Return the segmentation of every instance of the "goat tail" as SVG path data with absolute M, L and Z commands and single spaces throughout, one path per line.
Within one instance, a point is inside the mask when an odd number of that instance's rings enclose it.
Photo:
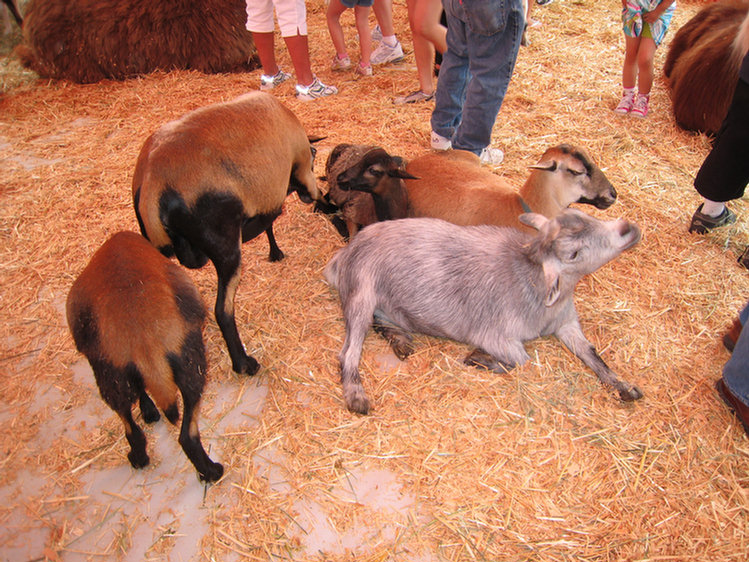
M 326 280 L 331 287 L 337 288 L 339 280 L 339 266 L 338 262 L 340 258 L 341 250 L 339 250 L 333 257 L 326 266 L 323 271 L 323 275 Z

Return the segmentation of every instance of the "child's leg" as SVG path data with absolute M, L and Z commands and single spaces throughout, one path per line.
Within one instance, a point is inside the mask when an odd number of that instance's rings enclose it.
M 339 0 L 330 0 L 326 14 L 328 27 L 330 36 L 337 54 L 341 58 L 347 55 L 345 39 L 342 27 L 340 23 L 340 16 L 347 9 Z
M 626 89 L 634 88 L 636 86 L 638 66 L 637 67 L 638 57 L 638 52 L 640 47 L 641 39 L 640 37 L 631 37 L 625 34 L 625 54 L 622 72 L 622 86 Z
M 355 13 L 355 21 L 358 33 L 360 45 L 360 66 L 365 67 L 370 66 L 370 59 L 372 51 L 372 45 L 371 32 L 369 26 L 369 19 L 370 7 L 357 5 L 354 9 Z
M 253 38 L 258 54 L 264 74 L 268 76 L 273 76 L 280 70 L 275 61 L 274 42 L 274 33 L 257 32 L 253 32 Z
M 440 23 L 440 17 L 443 9 L 441 0 L 417 0 L 415 3 L 415 32 L 430 41 L 439 52 L 443 54 L 447 49 L 446 40 L 447 28 Z M 529 7 L 531 2 L 528 2 Z
M 435 90 L 433 70 L 432 66 L 434 58 L 434 52 L 435 48 L 432 42 L 418 32 L 419 22 L 417 18 L 419 2 L 418 0 L 407 0 L 407 5 L 409 18 L 409 22 L 412 33 L 412 40 L 415 60 L 416 64 L 420 90 L 426 94 L 433 94 Z
M 308 47 L 308 39 L 307 35 L 302 35 L 298 34 L 293 36 L 283 37 L 290 55 L 297 79 L 297 83 L 303 85 L 309 85 L 314 81 L 314 76 L 311 70 Z
M 656 49 L 656 44 L 652 38 L 646 36 L 640 38 L 639 47 L 637 53 L 637 67 L 639 72 L 638 77 L 638 94 L 649 94 L 652 87 L 654 76 L 654 72 L 653 68 L 654 62 L 654 56 Z

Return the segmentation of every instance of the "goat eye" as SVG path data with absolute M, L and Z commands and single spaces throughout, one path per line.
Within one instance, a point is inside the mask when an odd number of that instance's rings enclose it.
M 567 260 L 571 262 L 574 261 L 578 258 L 579 254 L 579 252 L 577 251 L 572 251 Z
M 368 169 L 368 173 L 376 177 L 380 177 L 384 174 L 383 170 L 379 168 L 374 166 L 370 166 Z
M 576 177 L 584 174 L 584 172 L 578 171 L 571 169 L 568 168 L 567 171 L 572 175 Z

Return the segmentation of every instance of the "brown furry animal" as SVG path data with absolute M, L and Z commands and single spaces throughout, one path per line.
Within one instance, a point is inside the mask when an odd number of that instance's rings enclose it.
M 677 31 L 671 43 L 664 66 L 664 74 L 668 79 L 674 115 L 677 124 L 684 129 L 714 134 L 719 130 L 732 99 L 742 58 L 749 47 L 749 0 L 726 0 L 707 5 Z
M 408 162 L 405 170 L 419 179 L 405 179 L 406 189 L 408 193 L 409 217 L 429 217 L 440 218 L 459 225 L 487 224 L 511 226 L 531 230 L 517 218 L 529 209 L 552 219 L 574 202 L 590 204 L 604 210 L 615 202 L 617 195 L 615 188 L 587 154 L 579 147 L 563 144 L 548 148 L 537 163 L 532 166 L 527 180 L 518 192 L 503 178 L 480 165 L 478 156 L 467 151 L 455 150 L 427 153 Z
M 23 64 L 45 78 L 65 79 L 80 83 L 92 83 L 107 79 L 125 79 L 157 70 L 192 69 L 207 73 L 240 72 L 258 68 L 257 57 L 251 33 L 246 30 L 246 0 L 30 0 L 24 16 L 24 42 L 17 51 Z
M 241 244 L 265 232 L 269 241 L 271 262 L 284 258 L 274 239 L 272 224 L 281 212 L 288 193 L 297 192 L 301 200 L 308 203 L 322 198 L 313 171 L 314 150 L 298 118 L 274 96 L 264 92 L 254 91 L 230 101 L 200 108 L 162 126 L 145 141 L 137 161 L 133 179 L 133 198 L 136 215 L 143 235 L 166 256 L 175 255 L 185 267 L 200 268 L 210 260 L 216 268 L 218 283 L 215 311 L 216 319 L 226 342 L 235 372 L 253 375 L 259 368 L 257 361 L 247 354 L 238 333 L 234 315 L 234 298 L 241 275 Z
M 94 255 L 87 266 L 73 284 L 66 303 L 67 320 L 77 348 L 89 360 L 102 398 L 121 418 L 131 450 L 127 457 L 135 469 L 149 464 L 145 435 L 132 417 L 132 406 L 138 399 L 144 420 L 150 424 L 160 418 L 155 402 L 172 424 L 179 419 L 177 393 L 182 394 L 184 409 L 179 443 L 203 480 L 216 482 L 223 474 L 223 466 L 210 460 L 201 443 L 197 422 L 199 403 L 205 383 L 206 364 L 202 331 L 205 315 L 205 307 L 196 288 L 183 269 L 163 256 L 141 236 L 132 232 L 119 232 L 111 237 Z

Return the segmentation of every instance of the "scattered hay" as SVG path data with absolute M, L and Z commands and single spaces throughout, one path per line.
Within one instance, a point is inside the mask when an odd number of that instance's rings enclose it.
M 147 558 L 174 559 L 181 540 L 202 535 L 195 559 L 242 560 L 745 560 L 749 537 L 748 440 L 711 388 L 728 356 L 719 338 L 749 294 L 749 276 L 734 260 L 748 243 L 745 201 L 733 203 L 739 223 L 703 238 L 685 233 L 698 199 L 691 181 L 709 149 L 708 139 L 676 128 L 662 79 L 655 82 L 651 115 L 644 121 L 617 117 L 611 111 L 618 100 L 623 42 L 613 5 L 580 0 L 532 7 L 542 27 L 531 30 L 494 131 L 495 144 L 507 152 L 501 173 L 520 186 L 530 165 L 550 145 L 568 141 L 585 147 L 618 189 L 621 199 L 608 211 L 587 210 L 601 217 L 625 216 L 643 227 L 643 243 L 582 282 L 576 299 L 583 328 L 610 366 L 645 392 L 643 401 L 624 405 L 555 339 L 542 339 L 527 345 L 533 361 L 505 377 L 468 368 L 461 363 L 465 345 L 420 337 L 414 357 L 391 366 L 386 344 L 373 335 L 366 340 L 361 370 L 374 413 L 366 418 L 352 415 L 343 408 L 336 357 L 344 334 L 337 298 L 321 279 L 321 270 L 342 242 L 327 219 L 291 197 L 274 230 L 287 259 L 269 264 L 264 236 L 243 246 L 244 275 L 237 294 L 236 313 L 243 339 L 264 368 L 252 380 L 233 374 L 223 340 L 213 319 L 205 329 L 209 368 L 201 425 L 204 441 L 228 475 L 189 505 L 156 496 L 155 482 L 185 480 L 187 491 L 197 488 L 193 470 L 181 454 L 163 451 L 175 430 L 157 425 L 147 431 L 153 467 L 126 477 L 127 486 L 96 501 L 95 489 L 119 473 L 130 475 L 119 420 L 99 403 L 93 383 L 75 372 L 79 360 L 64 322 L 64 302 L 71 282 L 106 236 L 122 229 L 138 230 L 131 205 L 130 178 L 141 143 L 159 125 L 199 106 L 229 99 L 257 86 L 260 73 L 207 76 L 193 72 L 156 73 L 136 80 L 85 85 L 37 81 L 13 86 L 0 101 L 0 287 L 0 364 L 3 371 L 0 506 L 0 549 L 10 553 L 24 537 L 36 543 L 31 558 L 94 559 L 136 556 L 141 523 L 148 522 Z M 325 135 L 316 164 L 320 176 L 329 151 L 339 142 L 374 143 L 409 159 L 428 147 L 430 104 L 394 107 L 391 97 L 412 90 L 416 80 L 412 57 L 363 79 L 327 71 L 332 49 L 325 26 L 323 2 L 309 5 L 312 60 L 319 75 L 342 90 L 338 97 L 311 103 L 297 102 L 288 83 L 275 93 L 294 110 L 311 134 Z M 387 491 L 412 499 L 393 510 L 351 497 L 355 475 L 384 470 L 400 483 Z M 215 273 L 210 267 L 190 272 L 208 304 L 215 300 Z M 396 0 L 396 30 L 408 45 L 405 2 Z M 688 20 L 699 6 L 681 2 L 673 28 Z M 335 538 L 316 553 L 317 523 Z M 260 388 L 266 392 L 259 412 L 250 412 L 248 402 Z M 352 20 L 344 18 L 352 54 L 357 50 Z M 278 46 L 280 64 L 290 67 L 286 49 Z M 85 549 L 91 536 L 101 537 L 95 551 Z M 90 412 L 92 418 L 69 422 L 76 412 Z M 656 53 L 660 68 L 667 44 Z

